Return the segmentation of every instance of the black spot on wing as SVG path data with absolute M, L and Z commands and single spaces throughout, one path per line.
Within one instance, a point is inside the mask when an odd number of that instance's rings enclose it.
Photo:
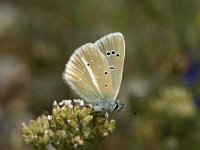
M 108 50 L 106 53 L 107 56 L 110 56 L 111 54 L 110 50 L 109 52 Z
M 114 66 L 110 66 L 110 69 L 113 70 L 116 68 Z
M 111 51 L 112 55 L 115 55 L 115 50 L 113 50 Z

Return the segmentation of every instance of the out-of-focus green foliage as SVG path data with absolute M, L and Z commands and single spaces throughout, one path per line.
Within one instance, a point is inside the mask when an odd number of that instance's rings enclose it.
M 88 42 L 93 42 L 103 36 L 115 31 L 122 32 L 125 38 L 126 46 L 126 55 L 122 85 L 119 94 L 118 98 L 124 101 L 125 105 L 124 111 L 112 114 L 116 120 L 116 128 L 114 133 L 102 143 L 100 149 L 115 149 L 158 150 L 162 149 L 171 150 L 177 149 L 185 150 L 189 149 L 193 150 L 200 149 L 200 144 L 198 140 L 200 137 L 200 119 L 199 115 L 200 95 L 200 2 L 196 0 L 164 0 L 160 1 L 154 0 L 120 0 L 116 1 L 98 0 L 75 1 L 63 0 L 44 0 L 38 1 L 28 0 L 2 0 L 0 3 L 0 122 L 0 145 L 1 149 L 32 149 L 24 144 L 21 132 L 21 122 L 27 122 L 43 113 L 47 114 L 51 109 L 52 100 L 70 99 L 74 99 L 76 96 L 62 80 L 61 76 L 69 57 L 76 48 Z M 134 115 L 134 111 L 138 113 L 138 117 Z

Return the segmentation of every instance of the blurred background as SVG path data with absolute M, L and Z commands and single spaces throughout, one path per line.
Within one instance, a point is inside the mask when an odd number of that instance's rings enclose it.
M 124 101 L 125 107 L 121 112 L 113 113 L 112 117 L 117 120 L 115 132 L 103 142 L 100 149 L 157 150 L 195 150 L 200 149 L 200 119 L 199 115 L 200 103 L 200 2 L 196 0 L 164 0 L 160 1 L 154 0 L 109 0 L 84 0 L 71 1 L 69 0 L 42 0 L 38 1 L 30 0 L 1 0 L 0 3 L 0 146 L 2 150 L 7 149 L 32 149 L 31 146 L 25 145 L 21 133 L 21 124 L 37 117 L 43 113 L 51 113 L 53 100 L 58 100 L 78 98 L 69 87 L 65 85 L 61 77 L 67 61 L 75 49 L 88 42 L 94 42 L 103 36 L 113 32 L 119 32 L 123 33 L 126 43 L 126 55 L 124 71 L 122 83 L 118 98 Z

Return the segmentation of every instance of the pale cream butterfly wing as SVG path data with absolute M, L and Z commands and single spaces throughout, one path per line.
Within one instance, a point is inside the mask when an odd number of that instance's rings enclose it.
M 75 50 L 75 51 L 70 58 L 67 64 L 64 72 L 63 75 L 64 80 L 74 89 L 76 93 L 86 101 L 94 105 L 97 101 L 102 100 L 113 99 L 112 95 L 113 89 L 112 81 L 111 77 L 111 73 L 109 69 L 109 65 L 108 62 L 102 52 L 95 47 L 93 43 L 89 43 L 82 46 Z
M 123 35 L 121 33 L 117 32 L 118 33 L 112 33 L 96 41 L 94 44 L 104 55 L 108 62 L 111 73 L 113 86 L 113 99 L 111 100 L 115 100 L 118 94 L 120 87 L 122 79 L 123 70 L 125 54 L 125 43 Z

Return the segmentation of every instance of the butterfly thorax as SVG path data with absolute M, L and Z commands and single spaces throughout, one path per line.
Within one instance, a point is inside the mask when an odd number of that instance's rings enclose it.
M 119 100 L 112 101 L 110 100 L 100 100 L 95 104 L 94 108 L 96 111 L 105 110 L 110 112 L 115 111 L 120 111 L 123 107 L 123 103 Z

